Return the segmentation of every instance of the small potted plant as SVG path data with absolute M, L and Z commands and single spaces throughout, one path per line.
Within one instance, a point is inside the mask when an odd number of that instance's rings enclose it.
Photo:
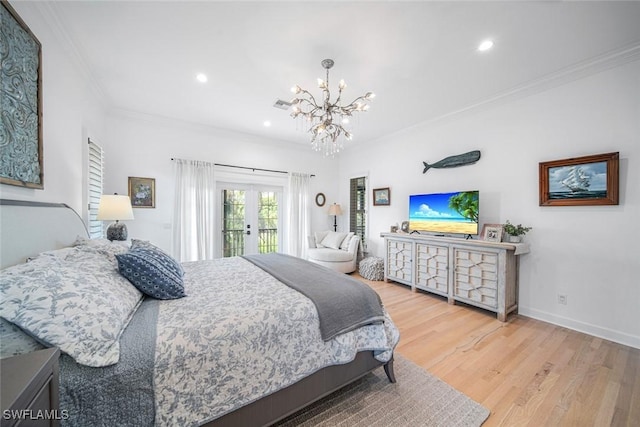
M 526 227 L 520 224 L 516 225 L 511 224 L 509 220 L 507 220 L 503 227 L 504 231 L 507 235 L 507 241 L 513 243 L 518 243 L 522 241 L 522 237 L 533 228 L 531 227 Z

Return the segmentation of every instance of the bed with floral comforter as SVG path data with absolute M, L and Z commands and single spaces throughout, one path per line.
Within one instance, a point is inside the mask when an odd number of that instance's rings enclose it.
M 71 416 L 62 425 L 124 425 L 189 426 L 201 425 L 287 387 L 327 366 L 350 363 L 360 351 L 372 351 L 381 363 L 390 360 L 399 338 L 398 331 L 384 309 L 384 321 L 363 326 L 324 341 L 321 336 L 317 309 L 311 300 L 245 259 L 238 257 L 182 264 L 185 298 L 161 300 L 145 297 L 119 274 L 114 255 L 128 250 L 123 246 L 107 242 L 82 241 L 74 248 L 41 255 L 32 262 L 3 270 L 0 274 L 0 316 L 10 322 L 9 329 L 27 331 L 23 343 L 13 346 L 34 349 L 37 345 L 58 346 L 65 354 L 61 360 L 61 409 L 66 409 Z

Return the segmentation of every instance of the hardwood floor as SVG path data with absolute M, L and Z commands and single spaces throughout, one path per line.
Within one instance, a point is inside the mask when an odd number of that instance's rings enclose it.
M 400 330 L 401 338 L 396 351 L 488 408 L 492 413 L 483 427 L 502 426 L 640 426 L 640 350 L 518 315 L 510 315 L 506 323 L 499 322 L 494 314 L 472 307 L 447 304 L 445 299 L 423 292 L 413 292 L 406 286 L 394 283 L 366 281 L 356 274 L 354 276 L 368 283 L 379 293 L 387 310 Z

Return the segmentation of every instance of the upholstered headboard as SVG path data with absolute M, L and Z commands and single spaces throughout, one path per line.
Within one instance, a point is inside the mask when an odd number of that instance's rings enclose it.
M 59 203 L 48 203 L 0 199 L 0 268 L 25 262 L 28 257 L 36 255 L 41 252 L 69 246 L 75 241 L 78 236 L 88 237 L 86 226 L 78 214 L 71 208 L 65 204 Z

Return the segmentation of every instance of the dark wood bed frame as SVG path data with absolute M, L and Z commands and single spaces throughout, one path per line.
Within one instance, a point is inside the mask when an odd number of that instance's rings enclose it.
M 393 370 L 393 359 L 386 363 L 379 362 L 373 356 L 373 351 L 359 352 L 353 362 L 343 365 L 337 365 L 326 367 L 288 387 L 235 410 L 204 425 L 208 427 L 237 426 L 268 426 L 308 406 L 314 402 L 345 386 L 383 365 L 390 382 L 396 382 Z
M 57 249 L 71 245 L 79 235 L 87 237 L 88 233 L 80 216 L 71 208 L 65 204 L 10 200 L 0 199 L 0 248 L 2 268 L 25 261 L 27 257 L 34 256 L 43 251 Z M 382 366 L 389 380 L 394 383 L 393 358 L 385 364 L 375 359 L 372 351 L 364 351 L 357 354 L 355 359 L 350 363 L 326 367 L 307 377 L 287 387 L 204 424 L 208 427 L 221 426 L 268 426 L 290 415 Z

